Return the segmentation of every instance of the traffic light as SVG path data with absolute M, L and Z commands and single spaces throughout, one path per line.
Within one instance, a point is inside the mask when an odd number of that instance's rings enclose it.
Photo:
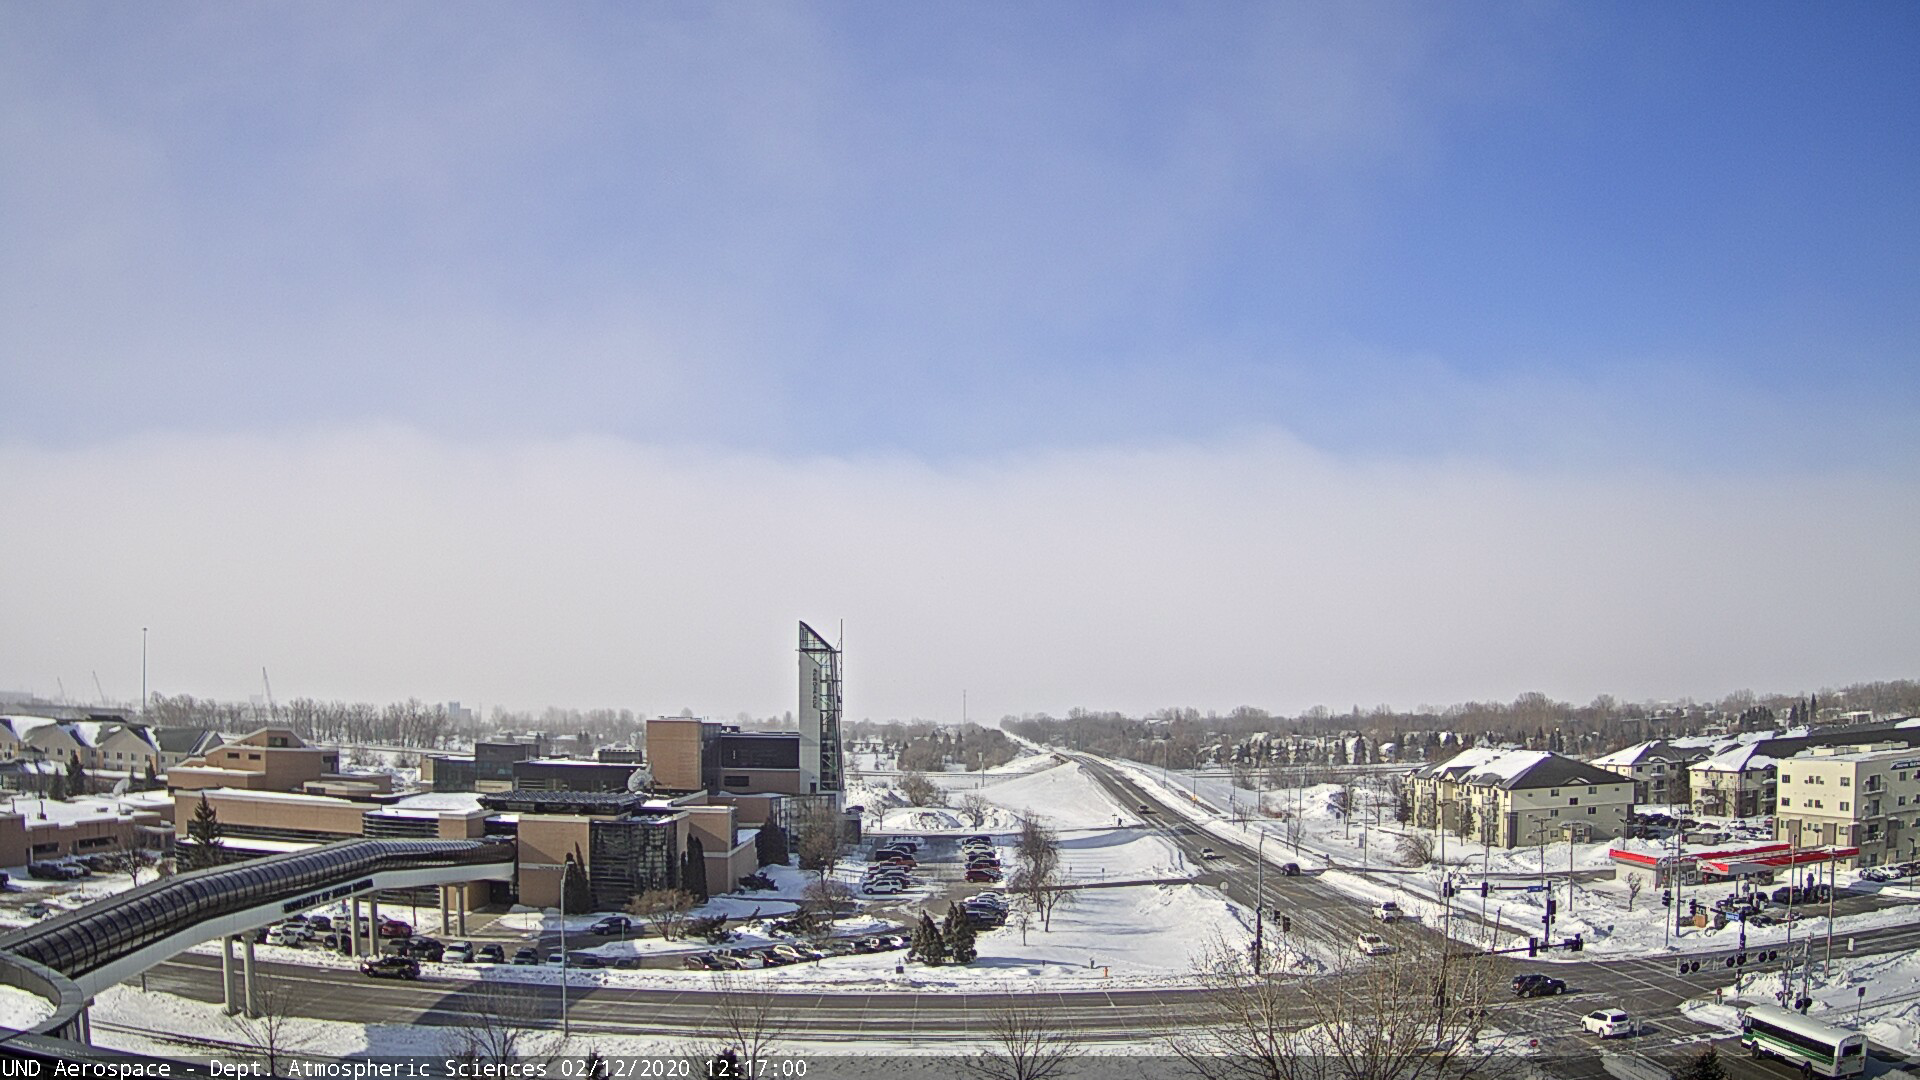
M 1662 898 L 1663 907 L 1671 907 L 1673 900 L 1673 894 L 1670 888 L 1663 891 Z
M 1454 894 L 1454 888 L 1451 879 L 1447 879 L 1442 881 L 1441 890 L 1441 895 L 1443 899 L 1451 899 Z
M 1535 937 L 1530 936 L 1528 942 L 1528 957 L 1537 957 L 1538 951 L 1539 939 Z
M 1480 883 L 1480 894 L 1483 900 L 1488 898 L 1490 890 L 1489 883 L 1484 880 Z
M 1290 932 L 1290 917 L 1282 914 L 1281 919 L 1281 928 L 1283 933 Z
M 1553 897 L 1549 896 L 1546 900 L 1546 915 L 1551 916 L 1557 912 L 1557 902 Z
M 1583 934 L 1576 934 L 1564 943 L 1564 947 L 1570 951 L 1575 952 L 1582 951 L 1584 947 Z

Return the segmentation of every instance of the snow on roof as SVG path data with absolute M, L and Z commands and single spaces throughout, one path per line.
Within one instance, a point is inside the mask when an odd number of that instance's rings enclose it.
M 390 809 L 402 810 L 443 812 L 447 811 L 470 812 L 482 809 L 478 792 L 429 792 L 408 796 L 390 805 Z
M 1745 743 L 1728 748 L 1698 763 L 1693 767 L 1708 772 L 1736 773 L 1766 768 L 1775 765 L 1776 759 L 1760 752 L 1760 743 Z
M 1478 767 L 1506 752 L 1505 748 L 1481 746 L 1463 750 L 1444 761 L 1420 770 L 1422 776 L 1440 776 L 1457 777 Z
M 1659 739 L 1633 745 L 1595 759 L 1593 764 L 1605 767 L 1631 766 L 1645 760 L 1652 760 L 1658 749 L 1665 745 Z
M 33 821 L 43 820 L 61 824 L 122 819 L 126 817 L 114 799 L 79 799 L 69 802 L 46 800 L 16 795 L 13 801 L 13 810 Z
M 0 718 L 18 737 L 23 739 L 31 732 L 47 725 L 57 725 L 62 722 L 54 718 L 29 715 L 8 715 Z
M 347 800 L 329 796 L 321 796 L 298 793 L 259 791 L 235 788 L 218 788 L 205 791 L 204 794 L 255 801 L 313 803 L 338 806 L 349 806 L 360 805 Z
M 1533 767 L 1546 761 L 1555 756 L 1548 751 L 1513 750 L 1499 754 L 1476 767 L 1468 779 L 1477 783 L 1514 780 Z

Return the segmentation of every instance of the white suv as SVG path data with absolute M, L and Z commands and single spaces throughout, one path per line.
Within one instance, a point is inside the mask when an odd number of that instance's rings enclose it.
M 1386 901 L 1377 905 L 1374 910 L 1375 918 L 1384 923 L 1390 923 L 1406 917 L 1404 911 L 1393 901 Z
M 1619 1035 L 1629 1035 L 1633 1033 L 1635 1025 L 1627 1012 L 1616 1009 L 1603 1009 L 1586 1014 L 1582 1019 L 1582 1025 L 1585 1031 L 1603 1038 Z

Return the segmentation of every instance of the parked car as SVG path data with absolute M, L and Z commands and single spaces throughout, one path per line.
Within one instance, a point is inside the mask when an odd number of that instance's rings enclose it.
M 692 970 L 702 970 L 711 971 L 724 970 L 718 959 L 709 954 L 691 954 L 684 959 L 683 966 Z
M 470 942 L 460 941 L 447 946 L 442 955 L 441 962 L 450 963 L 467 963 L 472 961 L 474 957 L 474 947 Z
M 1383 955 L 1394 951 L 1394 947 L 1378 934 L 1368 933 L 1361 933 L 1356 936 L 1356 945 L 1363 954 L 1370 956 Z
M 43 880 L 76 880 L 88 876 L 88 872 L 76 864 L 52 862 L 34 862 L 28 864 L 27 870 L 30 877 Z
M 583 969 L 602 969 L 609 966 L 607 958 L 595 953 L 578 951 L 567 955 L 567 962 L 571 966 Z
M 965 881 L 971 883 L 996 883 L 1000 881 L 1002 876 L 997 870 L 989 868 L 971 868 L 966 871 L 964 877 Z
M 315 915 L 306 918 L 306 925 L 316 933 L 325 933 L 334 930 L 332 919 L 328 916 Z
M 905 892 L 905 886 L 898 881 L 884 880 L 866 882 L 861 890 L 867 895 L 897 895 Z
M 785 956 L 770 948 L 758 950 L 753 954 L 759 957 L 765 966 L 770 967 L 784 966 L 792 962 Z
M 406 955 L 418 960 L 430 962 L 440 962 L 444 957 L 446 946 L 441 942 L 430 937 L 418 938 L 408 940 Z
M 420 970 L 418 962 L 408 957 L 390 956 L 382 956 L 367 960 L 362 964 L 360 969 L 364 975 L 375 978 L 395 978 L 413 980 L 419 978 Z
M 909 939 L 905 936 L 896 934 L 883 936 L 883 940 L 887 943 L 887 947 L 891 950 L 898 950 L 907 948 L 910 944 Z
M 1568 986 L 1563 980 L 1538 973 L 1527 973 L 1515 977 L 1512 981 L 1512 988 L 1515 995 L 1523 997 L 1536 997 L 1562 994 L 1566 992 Z
M 1582 1019 L 1582 1026 L 1585 1031 L 1603 1038 L 1632 1034 L 1636 1026 L 1627 1012 L 1617 1009 L 1602 1009 L 1586 1014 Z
M 963 843 L 980 843 L 992 845 L 993 841 L 990 835 L 984 834 L 974 834 L 962 838 Z
M 788 963 L 795 963 L 809 958 L 794 945 L 786 944 L 772 946 L 771 951 Z
M 413 928 L 411 924 L 403 920 L 395 919 L 383 919 L 378 930 L 378 936 L 384 938 L 410 938 L 413 934 Z
M 503 946 L 497 943 L 489 943 L 480 946 L 476 956 L 478 962 L 489 963 L 502 963 L 507 962 Z
M 307 936 L 300 928 L 284 925 L 268 928 L 263 942 L 269 945 L 298 948 L 307 940 Z
M 1390 923 L 1406 918 L 1405 912 L 1392 900 L 1380 902 L 1374 909 L 1374 916 L 1383 923 Z
M 627 934 L 631 928 L 631 921 L 628 917 L 620 915 L 612 915 L 600 919 L 587 928 L 589 932 L 598 936 L 610 936 L 616 934 Z
M 532 947 L 522 947 L 517 949 L 512 959 L 513 965 L 529 966 L 542 964 L 544 959 L 539 950 Z

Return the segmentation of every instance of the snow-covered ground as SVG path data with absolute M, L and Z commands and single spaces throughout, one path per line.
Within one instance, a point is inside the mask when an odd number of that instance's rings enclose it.
M 1845 953 L 1843 946 L 1828 969 L 1820 949 L 1814 950 L 1810 995 L 1814 999 L 1808 1013 L 1811 1017 L 1864 1032 L 1873 1042 L 1909 1055 L 1920 1053 L 1920 953 L 1890 953 L 1856 958 Z M 1774 1004 L 1782 983 L 1777 970 L 1746 977 L 1721 989 L 1722 1002 L 1697 1001 L 1682 1009 L 1694 1021 L 1738 1032 L 1740 1005 L 1759 1003 Z M 1796 978 L 1794 992 L 1799 990 L 1800 980 Z

